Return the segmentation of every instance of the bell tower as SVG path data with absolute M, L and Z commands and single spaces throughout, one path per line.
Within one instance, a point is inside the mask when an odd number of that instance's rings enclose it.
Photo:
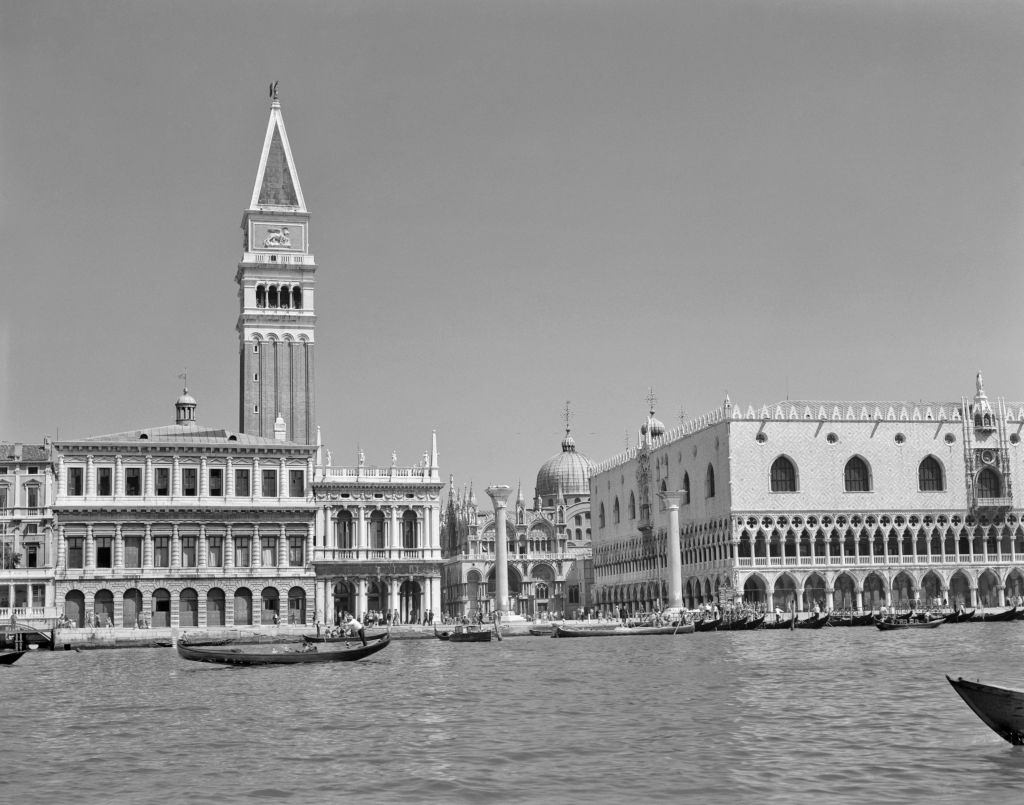
M 247 434 L 275 439 L 275 423 L 280 415 L 285 427 L 285 440 L 314 445 L 316 437 L 315 402 L 315 259 L 309 248 L 309 217 L 286 132 L 275 82 L 270 88 L 271 110 L 251 200 L 242 218 L 243 254 L 236 273 L 240 311 L 236 326 L 240 345 L 239 431 Z

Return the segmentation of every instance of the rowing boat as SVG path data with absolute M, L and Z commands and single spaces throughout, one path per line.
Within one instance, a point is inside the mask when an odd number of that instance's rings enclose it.
M 939 627 L 945 622 L 945 618 L 937 618 L 926 622 L 910 621 L 905 621 L 895 622 L 876 619 L 875 624 L 878 629 L 884 631 L 911 629 L 933 629 Z
M 1024 691 L 988 685 L 959 678 L 955 681 L 947 675 L 947 679 L 961 697 L 982 721 L 1008 742 L 1014 745 L 1024 745 Z
M 196 647 L 177 642 L 177 652 L 183 659 L 201 662 L 236 665 L 257 665 L 323 663 L 360 660 L 386 648 L 390 643 L 390 635 L 386 634 L 379 639 L 364 646 L 359 644 L 349 648 L 322 648 L 311 645 L 294 648 L 287 646 L 275 646 L 270 652 L 263 646 L 222 648 Z
M 642 635 L 689 634 L 695 631 L 693 623 L 674 626 L 644 627 L 626 627 L 579 629 L 573 629 L 556 625 L 551 636 L 559 638 L 571 638 L 605 636 L 619 636 Z

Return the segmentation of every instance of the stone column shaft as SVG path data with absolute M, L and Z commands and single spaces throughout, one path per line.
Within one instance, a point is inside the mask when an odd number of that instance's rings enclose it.
M 500 485 L 487 487 L 487 494 L 491 497 L 494 508 L 495 524 L 495 578 L 496 582 L 495 599 L 495 611 L 503 615 L 509 612 L 508 565 L 506 527 L 506 519 L 505 515 L 508 497 L 511 491 L 510 486 Z

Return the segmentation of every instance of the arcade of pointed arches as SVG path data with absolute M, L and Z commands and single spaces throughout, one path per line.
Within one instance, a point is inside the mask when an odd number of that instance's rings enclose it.
M 579 587 L 567 583 L 565 574 L 559 574 L 549 561 L 509 563 L 508 580 L 510 604 L 513 611 L 525 617 L 541 617 L 546 613 L 561 613 L 580 603 Z M 484 566 L 468 569 L 463 580 L 447 586 L 445 598 L 446 614 L 456 616 L 466 615 L 471 617 L 478 613 L 486 615 L 492 612 L 496 590 L 495 569 L 492 562 Z

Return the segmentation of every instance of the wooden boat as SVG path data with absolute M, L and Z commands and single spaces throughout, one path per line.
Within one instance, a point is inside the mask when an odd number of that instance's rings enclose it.
M 860 626 L 869 626 L 873 625 L 875 616 L 870 613 L 866 614 L 853 616 L 853 622 L 851 625 L 855 627 Z
M 0 665 L 12 665 L 27 651 L 10 651 L 0 653 Z
M 312 645 L 300 647 L 280 646 L 268 651 L 265 646 L 250 647 L 260 650 L 247 650 L 240 647 L 222 648 L 190 646 L 186 643 L 178 642 L 177 649 L 179 656 L 187 660 L 212 663 L 238 665 L 259 665 L 321 663 L 359 660 L 381 651 L 390 644 L 390 634 L 365 646 L 360 643 L 350 648 L 322 648 Z
M 552 636 L 558 638 L 571 638 L 605 636 L 658 635 L 690 634 L 694 632 L 694 623 L 675 626 L 643 626 L 625 627 L 621 626 L 609 628 L 574 629 L 556 625 L 553 630 Z
M 739 617 L 722 621 L 718 627 L 718 631 L 737 631 L 744 630 L 747 624 L 750 619 L 750 615 L 743 615 Z
M 822 615 L 816 613 L 809 618 L 803 621 L 797 621 L 795 627 L 799 629 L 818 629 L 822 628 L 828 624 L 830 620 L 830 616 L 827 613 Z
M 965 680 L 961 678 L 954 680 L 947 675 L 947 679 L 954 689 L 982 721 L 1008 742 L 1014 745 L 1024 745 L 1024 691 L 998 687 Z
M 987 613 L 980 615 L 976 615 L 974 619 L 980 622 L 1003 622 L 1017 620 L 1017 609 L 1015 606 L 1010 609 L 999 613 Z
M 439 632 L 435 629 L 435 635 L 438 639 L 449 642 L 490 642 L 494 633 L 491 628 L 486 628 L 477 624 L 471 624 L 467 625 L 454 625 L 451 630 Z
M 946 616 L 945 615 L 944 622 L 952 624 L 970 622 L 974 617 L 976 609 L 969 612 L 953 612 Z
M 795 617 L 794 615 L 789 618 L 779 621 L 763 622 L 763 629 L 788 629 L 792 628 L 792 623 Z
M 549 637 L 553 635 L 553 625 L 538 626 L 531 626 L 528 630 L 530 635 L 537 636 L 545 636 Z
M 749 630 L 754 630 L 759 628 L 764 624 L 766 617 L 765 613 L 763 615 L 748 618 L 741 628 L 746 631 Z
M 910 629 L 933 629 L 939 627 L 945 622 L 945 618 L 937 618 L 925 622 L 915 621 L 887 621 L 880 619 L 876 619 L 875 624 L 878 629 L 884 631 Z
M 350 642 L 354 640 L 359 641 L 358 636 L 328 636 L 325 634 L 319 637 L 315 635 L 303 634 L 302 637 L 303 642 L 307 644 L 338 643 Z M 367 632 L 365 636 L 368 642 L 383 638 L 389 632 L 385 631 L 371 634 Z
M 695 631 L 701 632 L 716 631 L 719 627 L 722 621 L 721 617 L 710 619 L 711 620 L 706 619 L 701 621 L 694 622 Z

